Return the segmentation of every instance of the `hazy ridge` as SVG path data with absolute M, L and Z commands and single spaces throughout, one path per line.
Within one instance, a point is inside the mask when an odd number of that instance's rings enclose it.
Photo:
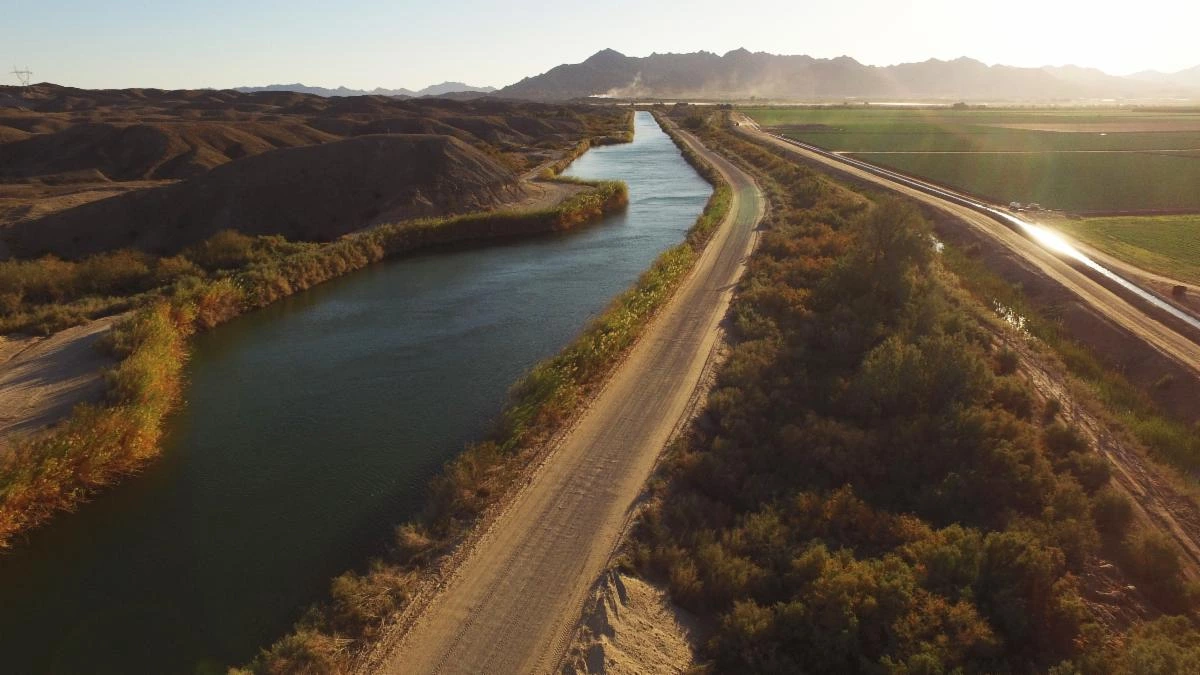
M 496 88 L 488 86 L 477 86 L 455 81 L 448 81 L 416 90 L 404 88 L 392 89 L 377 87 L 371 90 L 353 89 L 342 86 L 331 88 L 304 85 L 300 83 L 286 84 L 274 84 L 263 86 L 244 86 L 234 88 L 238 92 L 249 93 L 266 91 L 273 92 L 292 92 L 313 94 L 325 97 L 374 95 L 400 97 L 440 96 L 453 93 L 480 93 L 484 94 L 494 92 Z
M 497 94 L 504 97 L 556 100 L 595 96 L 653 98 L 765 98 L 795 100 L 825 100 L 847 98 L 1002 100 L 1159 99 L 1200 98 L 1200 67 L 1171 74 L 1149 72 L 1127 77 L 1112 76 L 1099 70 L 1074 66 L 1027 68 L 986 64 L 966 57 L 948 61 L 935 59 L 880 67 L 863 64 L 847 56 L 824 60 L 804 55 L 778 55 L 737 49 L 722 55 L 704 51 L 686 54 L 655 54 L 645 57 L 630 57 L 608 48 L 577 64 L 564 64 L 501 89 Z

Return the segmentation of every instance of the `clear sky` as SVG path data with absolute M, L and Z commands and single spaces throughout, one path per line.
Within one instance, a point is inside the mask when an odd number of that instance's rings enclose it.
M 11 65 L 30 66 L 36 80 L 83 87 L 131 87 L 194 88 L 300 82 L 323 86 L 418 88 L 449 79 L 499 87 L 565 62 L 577 62 L 606 46 L 636 57 L 656 52 L 725 51 L 744 46 L 750 50 L 829 57 L 848 55 L 875 66 L 934 58 L 973 57 L 985 62 L 1025 66 L 1078 64 L 1121 75 L 1144 69 L 1172 71 L 1200 65 L 1195 32 L 1200 22 L 1200 2 L 1189 0 L 1142 0 L 1138 2 L 1033 0 L 758 0 L 665 2 L 614 0 L 580 3 L 573 0 L 434 0 L 425 2 L 364 0 L 221 0 L 131 1 L 0 0 L 0 82 L 15 84 Z

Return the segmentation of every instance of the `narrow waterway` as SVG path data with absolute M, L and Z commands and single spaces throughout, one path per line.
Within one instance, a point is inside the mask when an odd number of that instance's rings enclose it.
M 332 575 L 362 563 L 388 537 L 391 527 L 420 509 L 429 478 L 469 440 L 480 437 L 502 408 L 508 387 L 531 365 L 556 352 L 664 249 L 678 242 L 702 209 L 711 189 L 688 165 L 648 113 L 637 113 L 634 143 L 591 150 L 573 164 L 567 175 L 626 180 L 631 199 L 628 211 L 572 232 L 490 247 L 413 256 L 368 268 L 220 327 L 195 339 L 186 406 L 172 421 L 164 457 L 148 470 L 43 530 L 0 560 L 0 660 L 3 672 L 176 673 L 216 671 L 245 660 L 288 628 L 308 604 L 322 597 Z

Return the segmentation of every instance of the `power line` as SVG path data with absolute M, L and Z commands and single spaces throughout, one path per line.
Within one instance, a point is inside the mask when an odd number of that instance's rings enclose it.
M 31 79 L 33 72 L 27 66 L 22 70 L 14 66 L 12 74 L 16 76 L 22 87 L 27 88 L 30 86 Z

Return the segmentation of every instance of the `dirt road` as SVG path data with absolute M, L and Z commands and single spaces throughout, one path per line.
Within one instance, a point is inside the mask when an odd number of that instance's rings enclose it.
M 793 145 L 762 130 L 748 118 L 740 115 L 738 130 L 757 140 L 772 144 L 807 162 L 822 164 L 859 180 L 877 184 L 942 210 L 984 233 L 1018 255 L 1029 261 L 1043 274 L 1059 283 L 1091 307 L 1125 330 L 1138 337 L 1151 347 L 1200 376 L 1200 346 L 1189 338 L 1157 320 L 1070 264 L 1052 251 L 978 211 L 946 200 L 815 152 Z
M 718 336 L 718 328 L 754 240 L 754 232 L 766 203 L 751 178 L 692 139 L 690 143 L 720 170 L 735 190 L 731 213 L 669 305 L 663 310 L 596 400 L 509 507 L 501 514 L 407 633 L 398 638 L 383 670 L 392 673 L 515 673 L 548 672 L 556 668 L 567 647 L 591 585 L 607 561 L 658 456 L 683 417 Z
M 65 417 L 77 402 L 98 396 L 103 392 L 102 369 L 112 361 L 95 349 L 95 342 L 109 330 L 117 317 L 109 317 L 61 331 L 46 338 L 28 338 L 16 339 L 0 337 L 0 456 L 15 439 L 40 429 Z

